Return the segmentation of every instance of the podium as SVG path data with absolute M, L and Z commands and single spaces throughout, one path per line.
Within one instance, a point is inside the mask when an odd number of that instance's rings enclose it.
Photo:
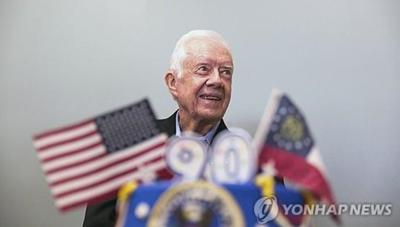
M 173 226 L 210 226 L 214 227 L 219 226 L 281 226 L 279 215 L 266 223 L 261 223 L 257 215 L 265 215 L 263 214 L 257 214 L 258 211 L 255 207 L 260 199 L 264 198 L 262 189 L 253 183 L 224 185 L 215 185 L 205 181 L 199 181 L 183 183 L 176 183 L 169 181 L 163 181 L 152 184 L 139 186 L 131 195 L 127 207 L 123 227 L 141 227 L 148 226 L 152 227 Z M 283 204 L 298 204 L 303 205 L 305 201 L 302 194 L 298 191 L 292 188 L 287 188 L 283 184 L 275 183 L 273 187 L 273 193 L 277 200 L 277 207 L 281 208 Z M 286 221 L 297 222 L 303 217 L 299 216 L 297 217 L 287 217 Z M 269 207 L 263 206 L 263 208 L 267 209 Z

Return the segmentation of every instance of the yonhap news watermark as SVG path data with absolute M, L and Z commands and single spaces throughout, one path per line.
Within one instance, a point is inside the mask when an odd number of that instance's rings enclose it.
M 327 216 L 347 214 L 353 216 L 390 216 L 392 213 L 392 209 L 393 205 L 390 203 L 350 203 L 330 204 L 332 205 L 316 203 L 318 204 L 279 204 L 278 208 L 278 199 L 274 196 L 260 198 L 254 205 L 254 213 L 257 218 L 258 223 L 264 224 L 276 218 L 279 212 L 286 216 L 293 215 L 323 216 Z

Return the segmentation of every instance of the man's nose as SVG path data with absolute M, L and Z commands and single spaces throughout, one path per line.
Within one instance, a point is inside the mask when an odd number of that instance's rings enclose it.
M 218 87 L 222 85 L 221 76 L 219 71 L 218 68 L 215 68 L 209 76 L 209 77 L 206 83 L 209 86 L 214 86 Z

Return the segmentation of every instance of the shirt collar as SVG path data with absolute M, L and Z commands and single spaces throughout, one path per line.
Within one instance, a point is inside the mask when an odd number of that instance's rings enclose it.
M 198 139 L 207 143 L 208 144 L 210 144 L 215 134 L 220 123 L 220 120 L 206 135 L 198 137 Z M 179 110 L 176 115 L 176 134 L 174 134 L 178 137 L 180 137 L 182 136 L 182 132 L 180 128 L 179 121 Z

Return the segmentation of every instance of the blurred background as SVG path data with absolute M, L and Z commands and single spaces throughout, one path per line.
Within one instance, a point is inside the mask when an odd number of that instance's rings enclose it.
M 56 210 L 31 142 L 32 134 L 67 124 L 149 97 L 159 119 L 167 117 L 177 108 L 163 83 L 163 75 L 168 67 L 169 57 L 178 38 L 191 29 L 210 29 L 221 33 L 231 45 L 235 63 L 232 101 L 225 118 L 229 126 L 243 128 L 254 134 L 272 89 L 276 87 L 289 93 L 305 114 L 327 167 L 329 179 L 339 202 L 374 203 L 389 202 L 393 204 L 393 214 L 388 217 L 369 217 L 343 216 L 344 226 L 399 226 L 400 184 L 397 163 L 400 158 L 400 2 L 396 0 L 348 0 L 248 1 L 206 0 L 196 1 L 176 0 L 172 1 L 150 0 L 64 0 L 0 0 L 0 227 L 82 226 L 84 208 L 62 215 Z M 316 217 L 313 222 L 318 226 L 335 226 L 328 217 Z

